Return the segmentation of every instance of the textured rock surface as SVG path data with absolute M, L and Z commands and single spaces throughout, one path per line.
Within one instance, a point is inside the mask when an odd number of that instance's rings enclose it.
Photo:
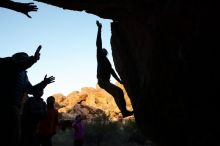
M 103 114 L 108 117 L 109 117 L 109 119 L 114 121 L 122 118 L 121 113 L 116 104 L 113 97 L 104 90 L 100 88 L 97 86 L 96 88 L 88 87 L 81 88 L 81 91 L 74 91 L 65 97 L 64 95 L 60 94 L 56 94 L 52 95 L 55 97 L 56 102 L 56 106 L 58 109 L 59 113 L 61 113 L 63 121 L 64 119 L 68 120 L 72 120 L 77 116 L 75 115 L 80 114 L 84 116 L 85 119 L 89 121 Z M 127 103 L 127 109 L 131 111 L 133 110 L 130 100 L 124 88 L 121 84 L 117 83 L 116 85 L 120 87 L 124 91 L 125 95 L 126 105 Z

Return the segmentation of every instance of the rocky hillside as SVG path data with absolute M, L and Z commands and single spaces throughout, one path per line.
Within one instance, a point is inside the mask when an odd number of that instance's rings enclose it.
M 99 116 L 105 116 L 114 121 L 119 119 L 122 117 L 120 112 L 115 102 L 113 97 L 108 93 L 97 85 L 96 88 L 89 87 L 85 87 L 81 88 L 81 91 L 74 91 L 69 94 L 69 95 L 65 96 L 61 93 L 52 95 L 55 97 L 56 102 L 56 106 L 63 119 L 68 120 L 72 120 L 77 114 L 81 114 L 85 118 L 88 120 L 91 120 Z M 132 111 L 133 109 L 129 98 L 125 90 L 124 89 L 123 85 L 116 83 L 117 87 L 118 86 L 124 91 L 126 103 L 127 105 L 127 109 Z

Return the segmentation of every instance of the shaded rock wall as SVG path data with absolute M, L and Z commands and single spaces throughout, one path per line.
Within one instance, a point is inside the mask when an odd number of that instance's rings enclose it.
M 217 106 L 216 102 L 218 94 L 216 85 L 218 60 L 217 54 L 215 54 L 218 47 L 213 36 L 216 30 L 216 20 L 211 17 L 216 14 L 211 12 L 208 3 L 204 4 L 195 1 L 189 2 L 180 1 L 176 2 L 172 1 L 168 1 L 161 3 L 155 3 L 154 8 L 156 10 L 144 15 L 140 13 L 112 23 L 112 36 L 111 40 L 115 65 L 118 72 L 125 83 L 125 87 L 132 100 L 137 122 L 145 134 L 160 145 L 186 146 L 197 145 L 204 145 L 214 143 L 218 139 L 215 132 L 217 117 Z
M 159 145 L 166 146 L 180 146 L 213 145 L 217 140 L 216 128 L 217 126 L 217 109 L 218 105 L 217 98 L 219 96 L 218 89 L 218 77 L 219 73 L 218 69 L 219 63 L 219 46 L 217 38 L 218 27 L 217 18 L 218 11 L 214 2 L 210 1 L 203 2 L 196 0 L 186 1 L 188 0 L 124 0 L 120 1 L 112 0 L 106 0 L 105 2 L 98 0 L 91 1 L 87 0 L 80 1 L 76 0 L 71 2 L 67 0 L 60 1 L 52 0 L 38 0 L 67 9 L 81 11 L 85 10 L 86 12 L 94 14 L 103 18 L 113 19 L 112 28 L 112 36 L 111 40 L 114 62 L 117 70 L 120 76 L 124 81 L 124 85 L 132 102 L 135 114 L 135 118 L 139 126 L 148 138 L 150 138 Z

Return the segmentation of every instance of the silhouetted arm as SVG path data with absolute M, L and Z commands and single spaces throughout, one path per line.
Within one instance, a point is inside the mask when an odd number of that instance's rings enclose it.
M 97 50 L 97 58 L 99 61 L 100 56 L 101 58 L 102 52 L 102 45 L 101 32 L 102 27 L 101 23 L 98 22 L 100 21 L 96 21 L 96 23 L 98 27 L 97 38 L 96 42 Z
M 37 9 L 38 9 L 36 5 L 33 4 L 35 3 L 24 3 L 16 2 L 9 0 L 0 0 L 0 7 L 2 7 L 16 11 L 24 14 L 28 17 L 31 18 L 31 17 L 28 13 L 32 11 L 37 11 Z
M 53 76 L 47 77 L 47 75 L 45 75 L 44 80 L 37 84 L 33 86 L 32 87 L 31 83 L 27 90 L 29 91 L 26 91 L 30 94 L 31 94 L 36 90 L 43 89 L 49 84 L 55 82 L 55 77 Z
M 38 50 L 36 50 L 34 55 L 29 57 L 27 60 L 17 61 L 18 60 L 13 60 L 14 63 L 18 70 L 25 70 L 29 68 L 40 59 L 40 55 L 41 45 L 39 45 L 37 49 Z
M 111 70 L 111 74 L 118 82 L 122 84 L 122 82 L 119 78 L 115 72 L 113 68 Z

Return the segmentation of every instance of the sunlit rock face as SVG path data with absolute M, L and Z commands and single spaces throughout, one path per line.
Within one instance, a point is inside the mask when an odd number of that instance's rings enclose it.
M 219 11 L 213 1 L 181 0 L 108 0 L 104 1 L 96 0 L 70 1 L 66 0 L 60 1 L 52 0 L 39 0 L 66 9 L 88 12 L 104 18 L 112 19 L 113 23 L 111 24 L 112 32 L 111 42 L 114 62 L 117 70 L 122 79 L 133 106 L 137 123 L 145 135 L 159 145 L 166 146 L 188 146 L 215 145 L 217 138 L 215 131 L 217 126 L 218 104 L 217 100 L 219 96 L 218 81 L 219 71 L 219 43 L 218 36 L 219 24 L 217 21 Z
M 94 120 L 95 118 L 101 116 L 105 115 L 104 116 L 108 117 L 108 119 L 112 121 L 116 121 L 122 118 L 121 112 L 120 111 L 117 106 L 113 97 L 108 93 L 97 85 L 97 87 L 96 88 L 88 87 L 81 88 L 81 91 L 74 91 L 69 94 L 69 95 L 65 96 L 61 94 L 54 94 L 55 99 L 56 103 L 56 107 L 61 115 L 62 115 L 62 120 L 72 120 L 79 114 L 81 115 L 88 121 Z M 120 87 L 124 92 L 125 96 L 124 97 L 126 101 L 127 109 L 131 111 L 133 110 L 130 100 L 122 84 L 116 83 L 116 85 Z

